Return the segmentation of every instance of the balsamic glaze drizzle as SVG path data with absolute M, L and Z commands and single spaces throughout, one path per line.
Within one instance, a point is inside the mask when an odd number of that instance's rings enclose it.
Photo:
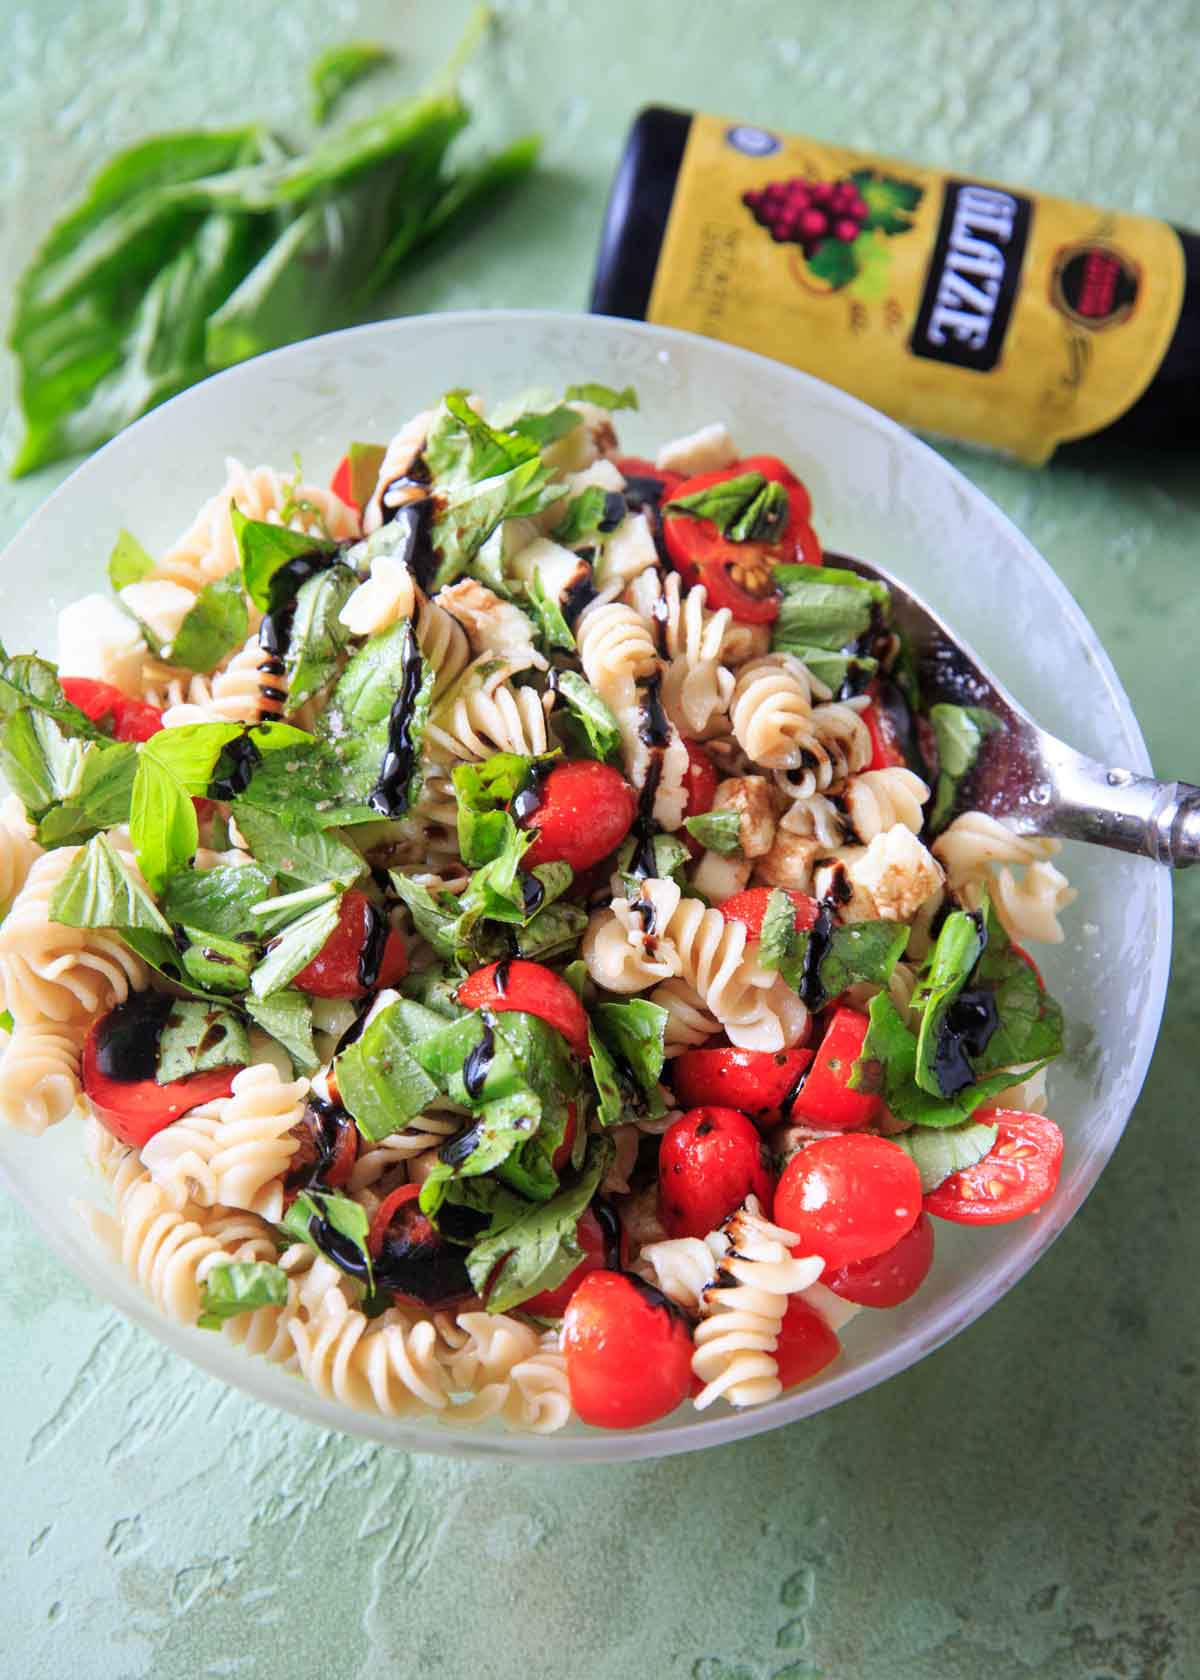
M 494 1021 L 487 1012 L 482 1012 L 483 1032 L 481 1039 L 469 1053 L 463 1067 L 463 1084 L 472 1102 L 478 1100 L 483 1090 L 494 1055 Z
M 962 991 L 945 1012 L 936 1035 L 933 1070 L 943 1096 L 951 1097 L 977 1082 L 977 1076 L 969 1061 L 982 1055 L 999 1024 L 999 1014 L 994 991 L 986 987 Z
M 97 1035 L 97 1068 L 105 1078 L 124 1083 L 154 1079 L 157 1072 L 161 1036 L 176 1000 L 161 994 L 143 994 L 115 1007 L 105 1018 Z
M 594 583 L 591 568 L 585 563 L 579 569 L 565 590 L 561 604 L 563 617 L 568 626 L 573 629 L 577 620 L 584 610 L 596 597 L 598 592 Z
M 268 592 L 268 611 L 261 624 L 259 634 L 259 646 L 276 661 L 282 660 L 290 643 L 298 593 L 303 584 L 338 563 L 339 554 L 315 550 L 311 553 L 297 556 L 281 565 L 271 577 Z M 282 669 L 267 674 L 282 675 Z
M 368 800 L 369 807 L 387 819 L 399 818 L 407 811 L 410 785 L 416 758 L 416 746 L 412 738 L 412 724 L 417 699 L 423 679 L 423 665 L 418 643 L 410 625 L 405 644 L 400 685 L 389 716 L 388 745 L 382 763 L 379 779 Z
M 359 985 L 367 992 L 373 991 L 376 986 L 390 930 L 388 919 L 378 906 L 368 900 L 368 930 L 358 957 L 357 974 Z
M 228 766 L 228 775 L 213 778 L 209 790 L 210 797 L 219 801 L 230 801 L 245 791 L 262 760 L 262 754 L 247 732 L 229 743 L 223 750 L 218 764 Z
M 507 958 L 498 963 L 493 976 L 493 984 L 498 997 L 504 997 L 507 991 L 511 968 L 512 958 Z
M 550 767 L 545 765 L 533 763 L 510 803 L 510 813 L 519 827 L 526 827 L 541 806 L 543 786 Z
M 525 917 L 532 917 L 541 907 L 545 899 L 545 887 L 536 875 L 527 872 L 521 874 L 520 881 Z
M 813 926 L 809 929 L 798 992 L 801 1001 L 812 1011 L 821 1008 L 827 1000 L 827 994 L 820 973 L 820 966 L 831 948 L 835 923 L 835 903 L 829 898 L 821 903 Z

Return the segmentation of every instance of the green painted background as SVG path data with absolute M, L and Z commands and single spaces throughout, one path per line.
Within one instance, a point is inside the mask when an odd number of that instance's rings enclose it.
M 1200 1673 L 1200 1522 L 1196 1055 L 1200 882 L 1181 882 L 1175 979 L 1158 1056 L 1126 1140 L 1086 1208 L 1033 1275 L 971 1331 L 882 1390 L 807 1423 L 704 1456 L 615 1469 L 543 1471 L 399 1456 L 277 1416 L 199 1376 L 107 1311 L 56 1265 L 15 1206 L 0 1208 L 0 1339 L 6 1429 L 0 1435 L 0 1669 L 7 1676 L 373 1680 L 394 1674 L 512 1680 L 1194 1680 Z M 395 289 L 397 311 L 500 304 L 584 306 L 602 203 L 628 118 L 655 97 L 1200 223 L 1196 146 L 1198 8 L 1186 0 L 905 0 L 901 3 L 508 0 L 501 41 L 469 86 L 500 126 L 541 128 L 548 164 L 536 186 Z M 466 6 L 379 0 L 2 0 L 0 21 L 0 295 L 49 221 L 111 147 L 159 127 L 262 115 L 285 127 L 301 102 L 304 64 L 332 40 L 369 36 L 394 44 L 414 82 L 455 36 Z M 1159 768 L 1200 779 L 1196 734 L 1200 466 L 1193 463 L 1104 477 L 1077 469 L 1037 473 L 951 452 L 1030 535 L 1086 607 L 1133 697 Z M 0 539 L 8 537 L 62 475 L 0 488 Z

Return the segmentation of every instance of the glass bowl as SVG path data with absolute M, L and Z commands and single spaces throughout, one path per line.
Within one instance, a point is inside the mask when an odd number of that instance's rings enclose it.
M 830 549 L 877 559 L 913 584 L 979 652 L 1041 723 L 1096 758 L 1140 772 L 1151 769 L 1141 732 L 1108 657 L 1073 599 L 1017 528 L 947 462 L 894 423 L 834 388 L 770 360 L 692 335 L 614 319 L 536 311 L 441 314 L 372 325 L 296 345 L 234 368 L 181 395 L 136 424 L 81 466 L 24 527 L 0 565 L 0 634 L 9 650 L 52 650 L 55 611 L 103 583 L 104 561 L 120 527 L 128 526 L 152 552 L 166 546 L 221 481 L 224 456 L 287 467 L 298 452 L 307 477 L 326 480 L 350 439 L 386 440 L 408 416 L 456 386 L 502 399 L 534 384 L 558 389 L 587 379 L 637 387 L 642 408 L 619 416 L 623 448 L 651 454 L 656 443 L 719 418 L 728 424 L 742 452 L 777 452 L 797 470 L 812 492 L 815 526 Z M 1171 903 L 1167 871 L 1120 854 L 1074 846 L 1064 860 L 1080 898 L 1066 915 L 1067 942 L 1037 955 L 1069 1022 L 1067 1055 L 1050 1072 L 1051 1109 L 1066 1135 L 1066 1160 L 1058 1193 L 1042 1213 L 1010 1225 L 975 1231 L 939 1224 L 935 1269 L 915 1300 L 896 1310 L 861 1314 L 845 1329 L 843 1357 L 819 1378 L 763 1407 L 696 1414 L 687 1407 L 641 1432 L 606 1433 L 575 1426 L 546 1438 L 359 1414 L 325 1401 L 294 1376 L 250 1358 L 215 1334 L 180 1327 L 163 1318 L 103 1251 L 71 1206 L 73 1198 L 103 1199 L 82 1155 L 79 1121 L 72 1119 L 37 1140 L 6 1131 L 0 1135 L 0 1174 L 60 1255 L 95 1291 L 184 1357 L 257 1398 L 330 1427 L 409 1449 L 551 1461 L 636 1459 L 715 1445 L 803 1418 L 883 1382 L 964 1329 L 1016 1283 L 1080 1208 L 1121 1134 L 1146 1072 L 1163 1008 L 1170 949 Z M 1048 1328 L 1030 1323 L 1031 1341 Z

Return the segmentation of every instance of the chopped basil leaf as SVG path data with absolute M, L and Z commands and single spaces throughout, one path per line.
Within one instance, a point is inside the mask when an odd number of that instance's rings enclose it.
M 264 1307 L 284 1307 L 288 1299 L 288 1281 L 286 1273 L 276 1264 L 269 1262 L 229 1262 L 215 1267 L 207 1273 L 202 1287 L 201 1310 L 197 1323 L 201 1329 L 219 1330 L 229 1320 Z
M 293 833 L 273 813 L 239 798 L 233 805 L 233 814 L 239 829 L 259 864 L 288 882 L 314 886 L 333 879 L 348 887 L 367 867 L 361 855 L 350 846 L 330 833 L 319 830 L 307 833 Z
M 622 493 L 607 491 L 597 485 L 588 485 L 580 494 L 569 501 L 564 514 L 552 532 L 553 540 L 565 547 L 572 548 L 595 542 L 599 537 L 609 534 L 619 525 L 628 508 Z
M 49 713 L 23 708 L 10 716 L 0 731 L 0 772 L 30 813 L 42 813 L 50 806 L 72 800 L 81 789 L 86 748 L 84 742 L 66 737 Z
M 251 974 L 261 955 L 257 941 L 248 943 L 243 939 L 232 939 L 179 924 L 189 943 L 179 952 L 185 974 L 207 993 L 234 994 L 245 993 Z
M 452 893 L 440 892 L 436 898 L 421 884 L 394 870 L 390 875 L 393 887 L 410 911 L 417 933 L 430 944 L 441 957 L 453 957 L 458 941 L 458 929 L 460 912 L 458 900 Z
M 321 950 L 338 925 L 341 894 L 330 882 L 329 895 L 288 922 L 268 945 L 265 957 L 252 974 L 251 987 L 256 997 L 263 998 L 285 987 Z M 267 905 L 280 905 L 282 901 L 266 901 Z M 267 907 L 261 904 L 256 909 L 256 915 Z M 305 895 L 289 895 L 294 899 Z
M 582 422 L 582 417 L 577 411 L 565 406 L 557 406 L 541 412 L 532 411 L 520 415 L 513 421 L 511 429 L 522 436 L 531 439 L 543 450 L 557 442 L 578 428 Z
M 1013 945 L 989 900 L 985 900 L 982 911 L 987 939 L 985 948 L 970 979 L 970 989 L 992 993 L 996 1010 L 996 1026 L 981 1053 L 972 1057 L 972 1066 L 978 1074 L 1057 1056 L 1063 1048 L 1063 1016 L 1060 1004 L 1042 988 L 1033 969 Z
M 895 1136 L 891 1140 L 906 1152 L 919 1168 L 922 1194 L 927 1194 L 940 1186 L 951 1175 L 974 1165 L 989 1153 L 999 1135 L 997 1126 L 978 1121 L 968 1121 L 959 1125 L 944 1128 L 914 1127 L 911 1131 Z
M 292 560 L 313 555 L 334 555 L 338 546 L 332 541 L 309 533 L 292 531 L 286 526 L 248 519 L 235 504 L 231 502 L 230 517 L 238 543 L 242 564 L 242 577 L 246 593 L 264 614 L 280 604 L 273 598 L 272 583 L 277 573 Z
M 772 651 L 790 653 L 804 664 L 812 676 L 836 693 L 853 677 L 860 687 L 878 671 L 879 662 L 876 658 L 852 652 L 833 651 L 790 640 L 778 633 L 778 620 L 773 628 Z
M 614 1125 L 621 1120 L 624 1110 L 621 1086 L 616 1064 L 603 1039 L 597 1032 L 594 1023 L 589 1023 L 590 1069 L 598 1100 L 595 1122 L 602 1127 Z
M 463 575 L 492 531 L 505 519 L 533 516 L 561 496 L 559 487 L 533 447 L 534 455 L 511 469 L 481 481 L 452 486 L 434 518 L 430 538 L 440 560 L 432 584 L 435 590 Z
M 692 896 L 697 896 L 686 880 L 684 872 L 691 859 L 686 846 L 673 834 L 658 833 L 653 836 L 651 846 L 654 864 L 651 878 L 672 880 Z M 631 873 L 635 852 L 639 850 L 640 842 L 631 835 L 622 845 L 617 858 L 617 869 L 628 897 L 638 893 L 642 876 Z
M 561 975 L 573 989 L 578 997 L 583 1001 L 588 983 L 588 976 L 586 964 L 582 959 L 577 959 L 565 967 Z
M 928 821 L 931 832 L 937 833 L 951 818 L 961 781 L 974 766 L 987 734 L 1003 728 L 1000 721 L 992 712 L 982 708 L 939 703 L 930 708 L 928 718 L 934 729 L 938 755 L 939 773 Z
M 162 909 L 169 922 L 186 924 L 189 928 L 230 938 L 254 928 L 250 910 L 271 896 L 273 876 L 255 863 L 241 865 L 221 865 L 209 870 L 187 868 L 176 871 L 165 882 L 161 895 Z
M 869 631 L 881 612 L 886 612 L 890 597 L 885 585 L 845 569 L 781 563 L 774 568 L 773 579 L 782 592 L 779 615 L 772 628 L 773 650 L 795 652 L 806 646 L 844 652 Z
M 740 816 L 735 809 L 707 811 L 685 819 L 684 826 L 701 845 L 724 856 L 740 855 Z
M 294 709 L 327 686 L 335 674 L 341 656 L 351 639 L 351 632 L 340 620 L 340 613 L 359 582 L 357 575 L 349 566 L 338 564 L 306 580 L 296 593 L 291 632 L 284 661 L 288 682 L 288 706 Z
M 759 947 L 759 960 L 764 969 L 778 970 L 786 982 L 814 1009 L 858 982 L 885 984 L 907 946 L 910 930 L 906 925 L 888 921 L 860 922 L 831 928 L 826 949 L 817 962 L 815 974 L 809 971 L 808 956 L 813 933 L 795 929 L 795 909 L 783 890 L 773 889 L 764 915 Z
M 526 585 L 526 595 L 530 609 L 539 630 L 542 645 L 547 652 L 559 651 L 574 652 L 576 645 L 574 636 L 564 617 L 559 603 L 547 595 L 540 575 L 535 573 Z
M 368 1244 L 369 1222 L 364 1208 L 349 1197 L 334 1191 L 323 1191 L 311 1187 L 300 1192 L 287 1210 L 281 1223 L 284 1230 L 329 1259 L 343 1271 L 373 1287 L 373 1270 Z
M 588 914 L 581 905 L 557 903 L 543 908 L 523 927 L 513 934 L 519 955 L 523 958 L 545 961 L 554 956 L 576 949 L 588 922 Z M 538 875 L 542 866 L 533 873 Z
M 921 1088 L 935 1096 L 952 1097 L 961 1084 L 946 1088 L 939 1065 L 939 1045 L 948 1011 L 965 986 L 983 950 L 985 937 L 982 917 L 954 910 L 944 922 L 933 950 L 927 960 L 912 1000 L 912 1006 L 921 1016 L 917 1046 L 917 1059 L 914 1077 Z M 962 1083 L 969 1082 L 969 1070 Z
M 455 766 L 452 776 L 458 810 L 458 833 L 460 853 L 464 863 L 473 868 L 492 861 L 511 844 L 510 830 L 513 825 L 507 808 L 518 791 L 533 775 L 544 773 L 558 755 L 553 753 L 534 758 L 512 753 L 496 753 L 479 764 L 462 764 Z
M 159 1042 L 156 1080 L 161 1086 L 197 1073 L 233 1066 L 247 1066 L 251 1060 L 248 1037 L 243 1023 L 229 1011 L 202 1001 L 176 1000 L 163 1027 Z
M 316 59 L 309 70 L 312 118 L 315 124 L 323 125 L 346 92 L 359 81 L 381 68 L 392 63 L 395 56 L 390 49 L 382 45 L 368 42 L 351 42 L 329 48 Z
M 204 586 L 183 621 L 171 647 L 170 661 L 173 665 L 204 674 L 210 673 L 227 653 L 244 643 L 248 635 L 249 616 L 239 574 L 233 572 Z
M 603 699 L 576 671 L 564 670 L 559 673 L 557 681 L 558 692 L 567 709 L 564 720 L 574 726 L 571 730 L 575 743 L 590 756 L 604 762 L 613 757 L 620 745 L 620 730 L 615 714 Z
M 230 1001 L 227 997 L 215 995 L 193 981 L 184 968 L 180 952 L 173 938 L 156 931 L 141 929 L 121 929 L 120 937 L 152 970 L 173 987 L 216 1006 L 225 1006 Z
M 569 386 L 564 393 L 566 401 L 579 401 L 612 411 L 623 409 L 637 410 L 639 405 L 635 389 L 629 385 L 619 390 L 596 382 L 585 382 Z
M 512 1222 L 501 1225 L 471 1249 L 467 1259 L 467 1270 L 479 1293 L 485 1293 L 489 1312 L 506 1312 L 544 1290 L 555 1289 L 578 1266 L 584 1255 L 577 1236 L 577 1224 L 590 1204 L 613 1158 L 612 1141 L 594 1137 L 589 1144 L 584 1166 L 577 1181 L 537 1207 L 530 1209 Z
M 9 717 L 24 707 L 48 715 L 69 735 L 105 743 L 109 738 L 82 710 L 66 699 L 61 687 L 56 667 L 34 655 L 19 655 L 10 658 L 0 645 L 0 717 Z
M 243 1005 L 249 1017 L 283 1046 L 290 1058 L 297 1076 L 306 1077 L 318 1071 L 320 1064 L 313 1041 L 312 1006 L 310 998 L 295 990 L 283 989 L 263 999 L 247 994 Z
M 780 888 L 773 888 L 769 894 L 762 921 L 759 939 L 759 961 L 761 966 L 771 970 L 780 970 L 795 963 L 796 910 L 788 894 Z
M 689 517 L 712 521 L 722 535 L 731 537 L 733 531 L 748 515 L 768 483 L 760 472 L 749 472 L 726 479 L 683 497 L 674 497 L 662 507 L 664 517 Z
M 133 743 L 115 742 L 108 745 L 91 744 L 84 753 L 82 775 L 77 789 L 69 798 L 50 807 L 37 821 L 36 840 L 48 850 L 63 845 L 83 843 L 94 834 L 128 822 L 137 761 L 137 749 Z
M 410 1051 L 399 1004 L 393 1004 L 380 1011 L 359 1038 L 336 1057 L 335 1068 L 339 1095 L 363 1136 L 376 1142 L 402 1129 L 438 1095 L 438 1087 L 418 1063 Z
M 774 481 L 767 481 L 742 513 L 729 528 L 727 534 L 731 542 L 777 542 L 786 527 L 790 514 L 789 494 L 783 485 Z
M 541 1105 L 533 1091 L 523 1088 L 484 1105 L 476 1118 L 464 1123 L 463 1130 L 449 1139 L 439 1148 L 439 1159 L 422 1186 L 419 1202 L 422 1211 L 433 1216 L 445 1198 L 447 1184 L 455 1179 L 477 1177 L 503 1169 L 516 1153 L 535 1133 L 539 1124 Z M 546 1195 L 552 1195 L 555 1187 L 552 1183 Z
M 665 1050 L 665 1028 L 670 1015 L 666 1009 L 643 998 L 634 998 L 621 1002 L 598 1003 L 590 1014 L 597 1033 L 614 1058 L 618 1074 L 627 1071 L 642 1094 L 663 1112 L 657 1085 L 662 1072 Z
M 412 771 L 406 788 L 390 790 L 391 816 L 410 808 L 419 796 L 422 777 L 421 752 L 431 704 L 435 672 L 430 664 L 422 658 L 411 621 L 401 620 L 379 636 L 372 637 L 347 665 L 318 726 L 337 762 L 331 777 L 331 792 L 344 803 L 335 809 L 337 822 L 347 821 L 346 808 L 365 807 L 368 820 L 377 820 L 382 811 L 371 803 L 377 796 L 385 759 L 394 751 L 393 714 L 401 723 L 411 751 Z M 420 668 L 420 682 L 414 695 L 410 690 L 409 675 L 415 665 Z
M 534 438 L 513 431 L 494 428 L 474 412 L 461 391 L 447 393 L 431 426 L 423 452 L 425 461 L 439 483 L 477 484 L 538 457 L 539 447 Z
M 110 555 L 107 566 L 108 577 L 113 590 L 118 592 L 126 586 L 141 581 L 155 570 L 155 562 L 140 542 L 127 529 L 121 529 Z
M 461 1020 L 468 1012 L 457 1002 L 456 994 L 462 979 L 447 964 L 429 966 L 408 976 L 401 982 L 405 1002 L 418 1009 L 426 1018 L 434 1017 L 422 1031 L 439 1031 L 445 1023 Z
M 10 1011 L 5 1010 L 0 1013 L 0 1032 L 11 1034 L 14 1029 L 14 1022 Z
M 55 888 L 49 907 L 49 919 L 69 927 L 118 928 L 140 928 L 170 935 L 171 927 L 143 885 L 128 871 L 108 834 L 100 833 L 92 838 L 73 861 Z

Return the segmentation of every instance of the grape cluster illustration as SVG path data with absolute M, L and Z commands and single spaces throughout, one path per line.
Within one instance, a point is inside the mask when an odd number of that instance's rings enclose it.
M 869 214 L 869 206 L 852 179 L 829 182 L 812 182 L 802 177 L 795 177 L 787 181 L 774 182 L 757 191 L 749 190 L 742 195 L 742 201 L 777 243 L 793 242 L 802 246 L 806 257 L 811 259 L 826 238 L 850 245 L 858 237 Z

